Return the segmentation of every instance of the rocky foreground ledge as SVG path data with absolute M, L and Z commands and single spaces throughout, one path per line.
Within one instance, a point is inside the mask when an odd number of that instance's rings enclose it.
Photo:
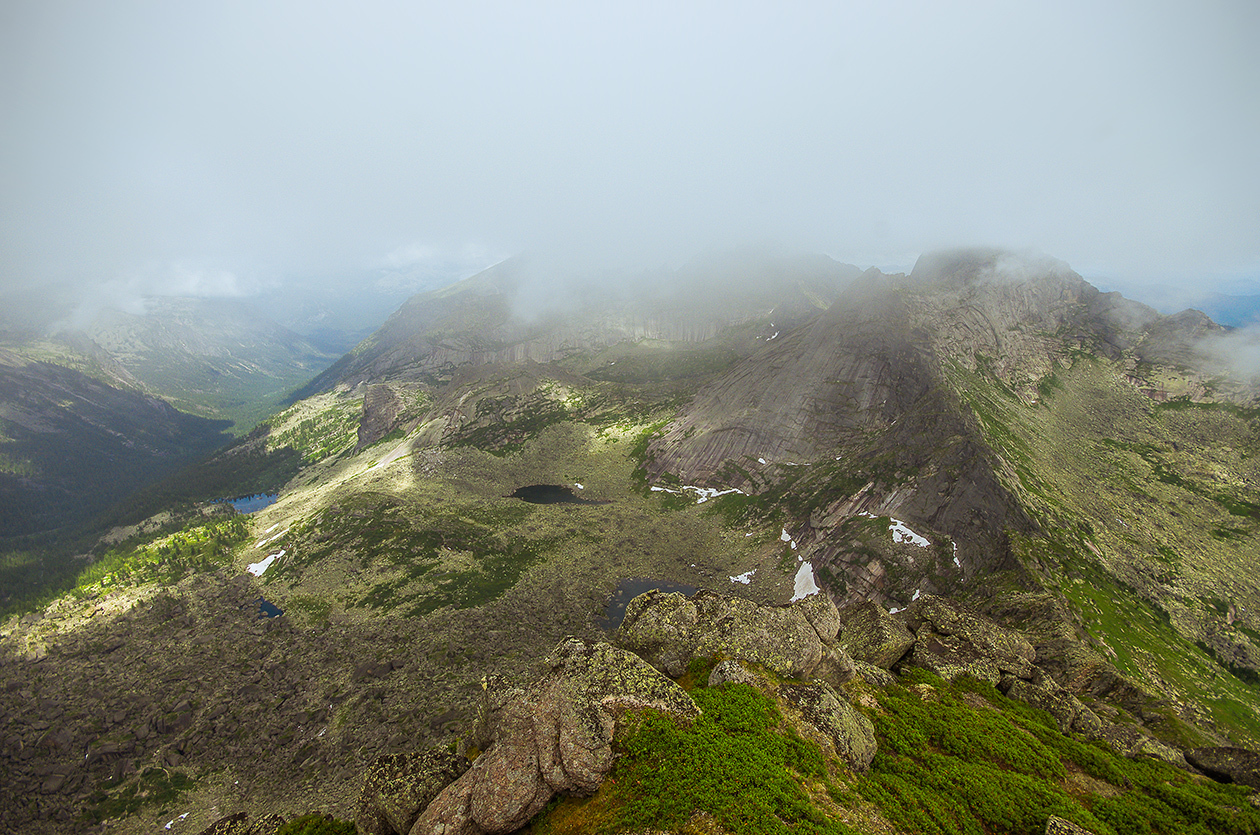
M 686 726 L 700 715 L 700 708 L 675 680 L 690 673 L 693 659 L 720 659 L 709 676 L 709 687 L 742 682 L 773 698 L 793 730 L 859 774 L 870 766 L 878 748 L 873 725 L 863 709 L 872 707 L 871 690 L 891 686 L 898 673 L 920 667 L 950 681 L 966 676 L 995 685 L 1007 696 L 1051 713 L 1063 733 L 1108 741 L 1115 750 L 1131 758 L 1151 757 L 1225 781 L 1260 788 L 1260 754 L 1221 746 L 1182 751 L 1153 737 L 1139 722 L 1109 721 L 1105 701 L 1091 698 L 1097 711 L 1055 679 L 1065 665 L 1040 654 L 1025 634 L 993 622 L 956 601 L 928 595 L 894 616 L 867 602 L 841 611 L 823 594 L 786 606 L 767 606 L 703 591 L 690 597 L 653 591 L 633 599 L 610 644 L 566 638 L 545 658 L 543 676 L 524 688 L 494 678 L 485 679 L 477 724 L 456 751 L 438 749 L 381 757 L 365 772 L 356 823 L 364 835 L 483 835 L 518 831 L 557 795 L 589 795 L 597 792 L 614 767 L 616 743 L 632 718 L 651 708 Z M 201 835 L 271 835 L 279 823 L 274 819 L 252 821 L 240 814 L 216 822 Z M 1051 815 L 1045 831 L 1068 833 L 1088 831 Z

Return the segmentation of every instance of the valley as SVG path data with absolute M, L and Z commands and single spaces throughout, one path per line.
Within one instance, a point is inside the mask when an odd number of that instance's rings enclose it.
M 1260 498 L 1255 461 L 1260 425 L 1253 381 L 1232 379 L 1195 351 L 1200 337 L 1220 330 L 1203 316 L 1164 317 L 1114 294 L 1101 294 L 1060 262 L 977 250 L 924 255 L 910 275 L 887 275 L 812 257 L 700 263 L 627 292 L 599 282 L 574 283 L 553 307 L 536 308 L 537 267 L 522 258 L 408 301 L 373 335 L 300 389 L 292 401 L 232 444 L 135 498 L 67 596 L 2 624 L 5 780 L 21 789 L 0 812 L 30 831 L 144 832 L 186 813 L 171 831 L 199 832 L 223 815 L 317 812 L 352 818 L 361 774 L 376 758 L 443 746 L 466 751 L 487 680 L 528 681 L 561 639 L 609 640 L 608 603 L 626 580 L 650 580 L 767 605 L 830 599 L 844 618 L 866 606 L 913 628 L 934 599 L 963 600 L 980 617 L 1020 633 L 1044 675 L 1107 723 L 1106 745 L 1135 757 L 1224 745 L 1260 748 Z M 919 711 L 883 684 L 862 698 L 852 672 L 836 685 L 872 717 Z M 907 683 L 938 688 L 980 710 L 975 699 L 919 675 L 921 664 L 889 660 Z M 277 500 L 245 516 L 209 500 L 275 491 Z M 537 504 L 512 495 L 547 484 L 579 500 Z M 882 811 L 874 831 L 914 831 Z M 259 617 L 260 597 L 283 610 L 282 618 Z M 716 302 L 708 288 L 720 280 L 729 291 Z

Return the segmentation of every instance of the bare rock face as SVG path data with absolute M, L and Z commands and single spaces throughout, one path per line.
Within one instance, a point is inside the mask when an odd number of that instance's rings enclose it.
M 1023 679 L 1031 679 L 1036 650 L 1020 633 L 997 624 L 971 611 L 959 603 L 933 595 L 924 595 L 905 612 L 905 623 L 915 634 L 915 644 L 905 663 L 926 669 L 950 680 L 965 674 L 997 685 L 1006 673 Z
M 750 601 L 702 591 L 688 598 L 676 593 L 665 594 L 655 590 L 636 597 L 627 607 L 625 618 L 614 636 L 614 643 L 633 652 L 669 676 L 681 677 L 691 659 L 721 656 L 762 665 L 782 677 L 800 678 L 809 676 L 819 667 L 839 628 L 839 615 L 830 599 L 821 594 L 787 606 L 761 606 Z M 852 663 L 834 651 L 829 656 L 829 667 L 841 678 Z
M 1187 762 L 1215 780 L 1240 784 L 1255 789 L 1260 789 L 1260 753 L 1245 749 L 1230 747 L 1212 747 L 1193 748 L 1185 752 Z
M 872 722 L 826 684 L 820 681 L 802 685 L 788 684 L 780 685 L 778 692 L 784 701 L 799 711 L 804 724 L 815 730 L 823 737 L 823 741 L 855 771 L 862 772 L 868 768 L 877 750 L 877 742 Z
M 588 793 L 596 791 L 613 764 L 611 744 L 620 718 L 628 711 L 653 708 L 689 722 L 700 711 L 683 690 L 633 654 L 602 643 L 591 645 L 572 637 L 561 643 L 545 661 L 550 672 L 528 689 L 511 691 L 508 699 L 487 699 L 493 707 L 494 741 L 464 774 L 441 791 L 413 824 L 409 835 L 478 835 L 514 832 L 535 815 L 557 792 Z
M 358 830 L 365 835 L 407 835 L 419 815 L 446 786 L 453 782 L 467 770 L 469 763 L 465 757 L 436 748 L 424 752 L 381 756 L 365 772 L 356 820 Z
M 363 409 L 358 430 L 358 448 L 364 448 L 378 441 L 394 429 L 399 415 L 403 409 L 403 403 L 388 385 L 376 384 L 368 387 L 364 397 Z
M 839 643 L 855 661 L 861 661 L 886 670 L 891 669 L 915 643 L 915 637 L 901 620 L 894 618 L 872 601 L 865 601 L 848 607 L 840 614 L 843 624 L 839 637 Z

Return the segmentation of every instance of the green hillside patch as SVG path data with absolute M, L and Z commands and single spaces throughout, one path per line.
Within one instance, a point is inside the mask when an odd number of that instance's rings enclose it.
M 1116 755 L 1103 743 L 1089 743 L 1061 734 L 1049 715 L 1003 697 L 990 685 L 963 679 L 951 684 L 923 670 L 909 670 L 898 684 L 879 693 L 880 710 L 874 717 L 880 749 L 868 774 L 857 780 L 857 793 L 878 806 L 886 817 L 904 831 L 936 835 L 999 833 L 1041 835 L 1050 815 L 1061 817 L 1100 835 L 1201 835 L 1260 832 L 1260 812 L 1249 804 L 1250 788 L 1215 783 L 1154 760 L 1130 760 Z
M 689 727 L 682 727 L 667 715 L 647 710 L 620 743 L 621 756 L 610 780 L 594 798 L 559 798 L 525 830 L 534 835 L 567 835 L 571 833 L 614 833 L 655 831 L 690 832 L 693 819 L 705 817 L 725 831 L 763 835 L 795 834 L 844 835 L 854 831 L 819 808 L 808 788 L 827 781 L 828 767 L 817 745 L 801 738 L 784 720 L 774 701 L 749 685 L 729 683 L 713 689 L 698 683 L 687 690 L 704 713 Z M 712 663 L 692 662 L 697 673 L 687 679 L 704 682 Z
M 367 588 L 349 601 L 350 606 L 420 616 L 447 605 L 459 609 L 482 605 L 501 596 L 557 540 L 548 537 L 530 538 L 505 535 L 505 531 L 525 522 L 533 508 L 519 503 L 442 509 L 410 506 L 385 496 L 360 496 L 345 504 L 325 509 L 312 520 L 297 526 L 275 544 L 291 552 L 290 566 L 309 570 L 339 556 L 350 556 L 360 569 L 371 569 Z M 314 597 L 302 595 L 304 608 L 312 609 Z M 326 608 L 319 615 L 326 618 Z

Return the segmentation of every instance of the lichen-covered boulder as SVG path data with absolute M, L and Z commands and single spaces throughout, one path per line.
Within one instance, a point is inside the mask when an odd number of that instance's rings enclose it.
M 1116 751 L 1124 756 L 1134 759 L 1145 757 L 1161 760 L 1184 770 L 1189 770 L 1190 766 L 1182 752 L 1178 749 L 1154 738 L 1136 726 L 1124 723 L 1104 723 L 1099 736 L 1109 744 Z
M 829 747 L 855 771 L 862 772 L 868 768 L 875 755 L 877 748 L 874 727 L 871 721 L 825 683 L 814 682 L 806 684 L 781 684 L 778 689 L 778 695 L 801 715 L 799 725 L 806 725 L 822 737 L 825 747 Z
M 434 748 L 423 752 L 380 756 L 365 772 L 356 818 L 357 829 L 364 835 L 407 835 L 419 815 L 442 790 L 466 771 L 469 765 L 467 758 L 443 749 Z
M 804 677 L 811 673 L 822 658 L 823 644 L 804 609 L 796 606 L 776 607 L 762 606 L 740 598 L 731 598 L 722 616 L 699 625 L 703 627 L 693 653 L 697 657 L 730 657 L 759 664 L 779 675 L 790 677 Z
M 812 672 L 812 678 L 825 682 L 833 687 L 839 687 L 853 679 L 856 674 L 855 662 L 848 655 L 843 648 L 837 645 L 828 646 L 824 644 L 821 659 Z
M 630 650 L 666 674 L 675 677 L 683 675 L 691 658 L 726 657 L 759 664 L 779 675 L 796 678 L 809 676 L 823 659 L 825 644 L 833 639 L 838 629 L 839 615 L 830 599 L 821 594 L 784 606 L 762 606 L 741 598 L 731 598 L 702 590 L 690 598 L 652 590 L 632 600 L 613 640 L 617 646 Z
M 1010 698 L 1020 701 L 1047 712 L 1054 718 L 1063 733 L 1075 732 L 1090 737 L 1097 736 L 1102 730 L 1102 721 L 1088 707 L 1039 668 L 1034 666 L 1030 680 L 1024 680 L 1009 674 L 1003 676 L 998 686 L 1001 691 Z
M 915 634 L 915 642 L 910 654 L 902 663 L 927 669 L 950 681 L 964 674 L 997 685 L 1006 673 L 1024 679 L 1030 678 L 1036 654 L 1034 647 L 1017 631 L 1001 626 L 971 611 L 960 603 L 933 595 L 925 595 L 911 605 L 904 614 L 906 624 Z
M 240 812 L 232 815 L 221 817 L 199 832 L 198 835 L 249 835 L 251 828 L 248 812 Z
M 727 659 L 714 666 L 707 683 L 709 687 L 717 687 L 727 683 L 740 683 L 753 685 L 757 683 L 758 677 L 738 662 Z
M 278 831 L 285 823 L 285 819 L 279 814 L 271 813 L 264 815 L 254 822 L 250 830 L 250 835 L 275 835 Z
M 286 823 L 282 816 L 273 813 L 262 816 L 251 824 L 249 815 L 246 811 L 219 818 L 197 835 L 273 835 Z
M 884 668 L 866 662 L 854 660 L 853 665 L 855 677 L 872 687 L 884 688 L 892 685 L 896 679 L 894 675 Z
M 699 636 L 695 634 L 699 616 L 697 604 L 680 593 L 669 593 L 653 590 L 636 597 L 629 602 L 622 622 L 612 640 L 617 646 L 631 651 L 665 674 L 675 678 L 684 675 Z
M 901 620 L 894 618 L 872 601 L 864 601 L 845 608 L 839 615 L 842 625 L 838 636 L 839 645 L 856 661 L 861 661 L 887 670 L 892 668 L 914 644 L 915 636 Z
M 1245 748 L 1209 746 L 1188 750 L 1183 753 L 1188 763 L 1216 781 L 1235 783 L 1255 789 L 1260 789 L 1260 753 Z
M 473 835 L 514 832 L 544 807 L 555 793 L 590 793 L 597 789 L 613 764 L 612 742 L 621 718 L 629 711 L 653 708 L 688 722 L 700 714 L 697 706 L 681 688 L 635 655 L 602 643 L 591 645 L 571 637 L 556 647 L 546 660 L 547 674 L 528 689 L 511 691 L 512 698 L 494 710 L 493 742 L 465 773 L 439 793 L 414 823 L 409 835 Z
M 1057 816 L 1051 815 L 1047 820 L 1044 835 L 1096 835 L 1090 830 L 1084 829 L 1076 824 L 1066 820 Z

